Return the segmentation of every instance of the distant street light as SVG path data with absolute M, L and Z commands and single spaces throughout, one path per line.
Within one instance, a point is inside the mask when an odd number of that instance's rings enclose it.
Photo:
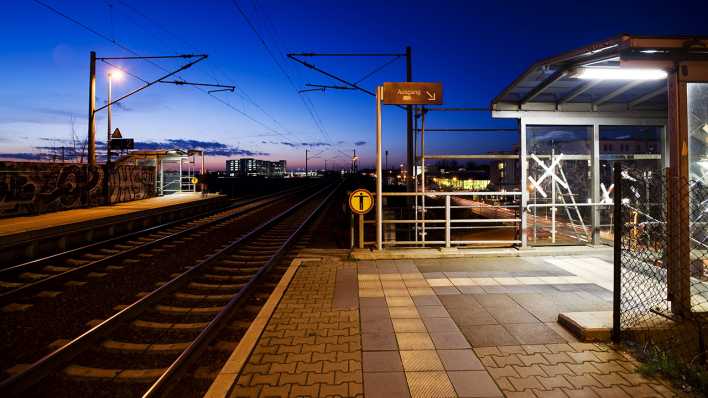
M 107 138 L 106 145 L 107 149 L 106 170 L 104 174 L 105 179 L 106 199 L 107 204 L 110 205 L 111 200 L 110 195 L 110 178 L 111 156 L 112 123 L 112 114 L 111 110 L 112 100 L 112 80 L 114 79 L 121 80 L 124 75 L 123 71 L 119 69 L 115 69 L 108 72 L 107 76 L 108 84 L 107 107 Z

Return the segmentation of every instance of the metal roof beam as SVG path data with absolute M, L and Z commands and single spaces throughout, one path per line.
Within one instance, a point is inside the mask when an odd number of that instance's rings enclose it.
M 631 81 L 623 86 L 611 92 L 593 103 L 593 107 L 596 107 L 607 102 L 629 90 L 635 87 L 644 82 L 645 81 L 639 80 L 634 80 L 636 81 Z
M 666 94 L 667 93 L 667 89 L 666 87 L 662 87 L 658 89 L 643 95 L 632 101 L 627 105 L 630 109 L 662 94 Z
M 584 84 L 572 91 L 561 99 L 561 100 L 557 102 L 557 106 L 571 101 L 580 95 L 586 92 L 603 81 L 603 80 L 599 79 L 597 80 L 591 80 L 585 84 Z
M 519 102 L 519 105 L 522 106 L 527 103 L 531 101 L 539 95 L 552 84 L 566 76 L 568 74 L 568 70 L 564 68 L 560 68 L 541 82 L 541 83 L 528 92 Z

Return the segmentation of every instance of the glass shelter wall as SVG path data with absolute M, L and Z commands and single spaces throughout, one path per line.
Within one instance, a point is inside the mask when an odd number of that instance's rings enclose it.
M 527 220 L 528 243 L 532 245 L 549 244 L 586 244 L 590 242 L 592 234 L 591 207 L 581 205 L 591 200 L 591 163 L 593 126 L 563 126 L 529 125 L 526 129 L 527 162 L 528 166 L 526 187 L 529 194 Z
M 662 147 L 663 126 L 599 125 L 599 132 L 600 190 L 601 196 L 600 201 L 611 205 L 614 188 L 614 168 L 620 161 L 625 168 L 646 172 L 646 177 L 659 176 L 664 172 L 664 166 L 662 162 Z M 599 237 L 603 242 L 610 243 L 613 238 L 613 231 L 612 224 L 613 210 L 611 206 L 604 207 L 598 206 L 599 218 Z
M 663 172 L 664 126 L 638 125 L 615 123 L 602 124 L 603 120 L 596 120 L 583 125 L 552 125 L 526 124 L 526 161 L 527 169 L 525 186 L 528 194 L 526 205 L 526 234 L 528 245 L 582 245 L 594 243 L 610 243 L 612 239 L 613 170 L 619 161 L 625 166 L 648 173 L 649 177 L 656 172 L 658 176 Z
M 708 250 L 708 107 L 708 83 L 687 83 L 687 108 L 689 149 L 688 147 L 689 163 L 689 205 L 690 211 L 689 220 L 691 235 L 691 244 L 692 256 L 696 262 L 700 261 Z M 704 271 L 702 279 L 708 278 L 708 272 Z M 696 264 L 696 268 L 703 269 L 702 264 Z

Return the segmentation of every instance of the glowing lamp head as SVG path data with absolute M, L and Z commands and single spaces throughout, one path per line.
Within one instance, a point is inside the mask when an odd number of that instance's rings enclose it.
M 586 80 L 659 80 L 667 78 L 667 74 L 664 70 L 658 69 L 629 68 L 613 67 L 586 67 L 577 69 L 573 74 L 573 77 Z
M 124 72 L 122 70 L 118 69 L 113 69 L 108 72 L 109 79 L 110 78 L 116 80 L 122 80 L 124 76 Z

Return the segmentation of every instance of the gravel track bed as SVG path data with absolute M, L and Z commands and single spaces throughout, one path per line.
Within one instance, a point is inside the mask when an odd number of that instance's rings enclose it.
M 96 319 L 104 320 L 117 312 L 116 306 L 130 304 L 138 299 L 137 293 L 155 290 L 157 282 L 170 280 L 172 274 L 182 272 L 194 264 L 197 259 L 204 257 L 236 237 L 258 225 L 268 216 L 287 209 L 291 203 L 280 202 L 271 206 L 260 208 L 221 228 L 208 227 L 211 231 L 208 239 L 177 239 L 182 243 L 178 244 L 173 240 L 166 243 L 177 246 L 160 250 L 149 250 L 149 256 L 134 256 L 140 262 L 126 262 L 122 260 L 97 268 L 95 272 L 107 272 L 105 276 L 98 278 L 77 275 L 76 280 L 89 282 L 82 286 L 69 287 L 65 286 L 54 287 L 62 293 L 51 299 L 27 299 L 19 302 L 30 302 L 34 305 L 25 311 L 0 312 L 0 351 L 4 353 L 0 358 L 0 369 L 6 369 L 19 363 L 31 363 L 52 351 L 49 344 L 59 339 L 71 339 L 89 329 L 88 322 Z M 108 271 L 104 269 L 109 265 L 120 265 L 123 269 Z M 9 374 L 4 371 L 0 378 L 5 379 Z

